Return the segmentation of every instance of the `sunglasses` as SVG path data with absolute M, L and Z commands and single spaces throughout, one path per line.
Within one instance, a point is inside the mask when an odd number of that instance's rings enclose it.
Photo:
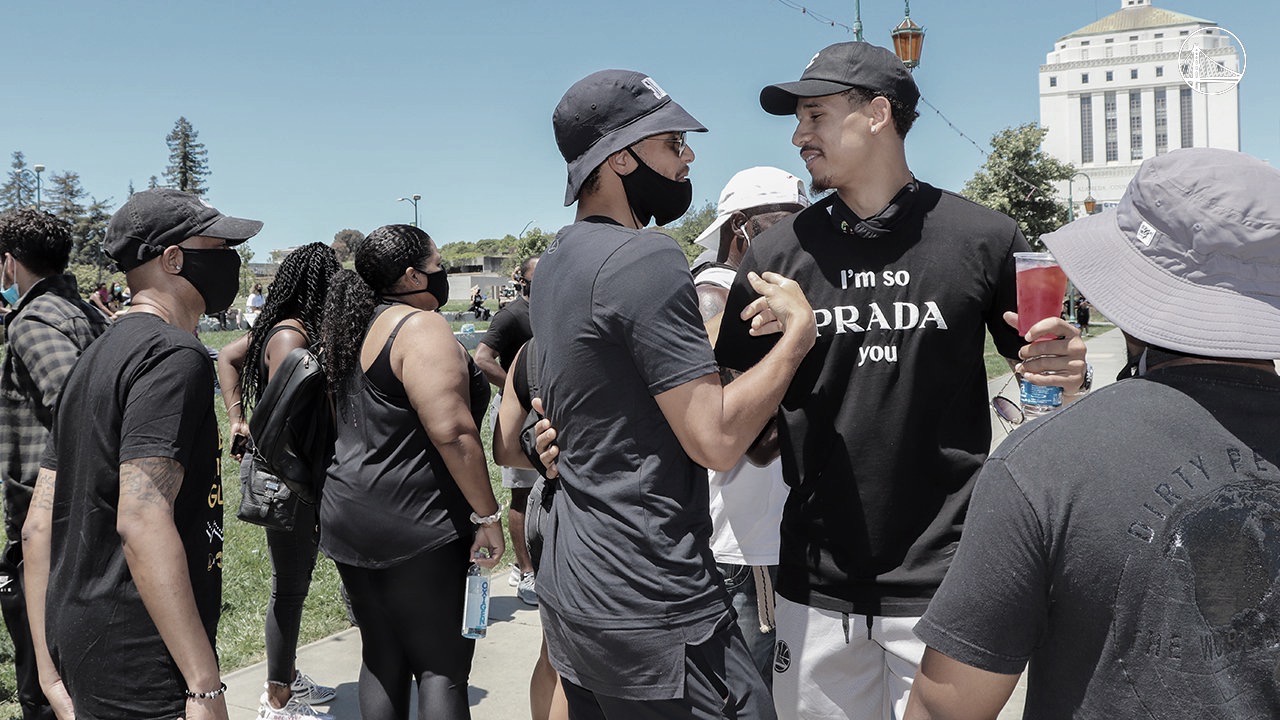
M 1011 376 L 998 395 L 991 399 L 992 407 L 1004 425 L 1007 433 L 1025 421 L 1026 417 L 1019 403 L 1008 398 L 1006 394 L 1016 378 L 1016 374 Z
M 685 132 L 677 132 L 673 138 L 664 138 L 662 141 L 673 145 L 673 148 L 677 156 L 682 156 L 687 147 L 686 134 Z

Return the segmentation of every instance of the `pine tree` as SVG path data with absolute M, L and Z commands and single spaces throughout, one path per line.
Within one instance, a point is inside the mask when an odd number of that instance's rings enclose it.
M 134 186 L 131 178 L 128 183 L 127 193 L 127 197 L 131 197 L 135 192 Z
M 108 224 L 112 215 L 111 201 L 91 198 L 91 204 L 84 210 L 72 229 L 73 245 L 71 260 L 73 264 L 87 265 L 96 268 L 98 281 L 112 272 L 113 268 L 103 249 L 103 244 Z
M 157 177 L 154 175 L 150 175 L 148 182 L 148 189 L 156 189 L 159 185 Z
M 166 139 L 169 150 L 169 164 L 163 173 L 167 186 L 201 196 L 206 195 L 208 191 L 207 179 L 210 174 L 207 161 L 207 151 L 203 143 L 197 142 L 198 134 L 186 117 L 180 117 Z
M 984 164 L 964 186 L 962 193 L 966 198 L 1001 212 L 1013 218 L 1028 241 L 1035 247 L 1040 247 L 1039 238 L 1065 224 L 1068 215 L 1066 204 L 1056 199 L 1053 182 L 1068 180 L 1075 173 L 1074 168 L 1045 153 L 1040 146 L 1048 129 L 1031 123 L 998 131 L 991 140 L 992 151 Z
M 68 171 L 51 174 L 49 184 L 45 192 L 45 198 L 43 204 L 43 209 L 65 221 L 70 226 L 75 226 L 85 214 L 85 208 L 81 201 L 89 195 L 81 185 L 78 173 Z
M 35 198 L 36 186 L 34 174 L 27 166 L 23 152 L 15 150 L 12 154 L 11 168 L 6 184 L 0 188 L 0 211 L 24 208 L 34 204 Z

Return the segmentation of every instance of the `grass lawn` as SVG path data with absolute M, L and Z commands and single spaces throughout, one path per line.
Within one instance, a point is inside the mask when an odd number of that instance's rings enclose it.
M 264 614 L 270 591 L 270 565 L 263 528 L 239 520 L 235 517 L 240 497 L 239 466 L 223 449 L 222 472 L 224 487 L 224 579 L 222 612 L 218 634 L 218 652 L 223 673 L 255 663 L 265 658 L 264 637 Z M 304 611 L 299 643 L 304 644 L 350 627 L 339 592 L 339 578 L 334 564 L 322 555 L 318 561 Z M 12 643 L 7 631 L 0 633 L 0 720 L 20 720 L 21 715 L 15 693 Z M 239 336 L 239 331 L 201 333 L 201 338 L 208 346 L 219 348 Z M 510 492 L 501 487 L 500 469 L 489 462 L 490 479 L 499 502 L 509 503 Z M 226 417 L 221 398 L 215 395 L 214 404 L 223 436 L 224 448 L 230 445 L 226 434 Z M 509 534 L 507 556 L 495 572 L 504 572 L 512 557 Z M 485 447 L 492 446 L 487 422 L 480 428 Z

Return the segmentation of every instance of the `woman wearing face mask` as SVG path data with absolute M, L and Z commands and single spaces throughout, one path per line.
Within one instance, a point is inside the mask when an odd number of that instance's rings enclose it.
M 259 400 L 271 375 L 294 348 L 307 347 L 318 354 L 322 314 L 331 279 L 341 268 L 332 247 L 316 241 L 288 254 L 270 286 L 269 297 L 261 308 L 261 322 L 242 337 L 223 348 L 216 361 L 230 428 L 232 456 L 239 460 L 246 450 L 249 431 L 245 411 Z M 267 682 L 258 713 L 259 720 L 295 720 L 318 717 L 309 705 L 329 702 L 337 695 L 333 688 L 320 685 L 294 666 L 304 600 L 307 596 L 317 556 L 318 531 L 315 505 L 298 503 L 292 531 L 265 530 L 272 572 L 272 585 L 266 613 Z
M 372 231 L 355 251 L 355 271 L 343 270 L 332 281 L 321 335 L 328 350 L 323 361 L 334 399 L 338 424 L 335 454 L 321 500 L 322 550 L 336 561 L 362 632 L 363 658 L 359 689 L 361 716 L 366 720 L 402 720 L 409 715 L 410 682 L 418 684 L 418 718 L 469 719 L 467 684 L 475 642 L 461 637 L 465 575 L 472 558 L 489 551 L 474 562 L 491 569 L 504 550 L 499 508 L 493 494 L 477 427 L 489 400 L 488 384 L 437 309 L 448 300 L 448 282 L 438 250 L 426 232 L 408 225 L 388 225 Z

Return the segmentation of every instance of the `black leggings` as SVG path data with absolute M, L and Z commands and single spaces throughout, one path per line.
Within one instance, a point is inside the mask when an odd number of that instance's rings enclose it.
M 272 590 L 266 613 L 265 628 L 268 680 L 287 685 L 294 680 L 297 645 L 302 614 L 317 557 L 316 506 L 298 502 L 294 531 L 266 530 L 267 543 L 272 569 Z
M 427 552 L 390 568 L 368 569 L 337 563 L 337 567 L 350 596 L 352 607 L 359 624 L 363 646 L 359 690 L 360 713 L 363 720 L 402 720 L 409 716 L 411 681 L 416 679 L 418 692 L 418 719 L 469 720 L 468 683 L 475 642 L 461 636 L 465 574 L 469 565 L 470 541 L 461 539 L 435 550 Z

